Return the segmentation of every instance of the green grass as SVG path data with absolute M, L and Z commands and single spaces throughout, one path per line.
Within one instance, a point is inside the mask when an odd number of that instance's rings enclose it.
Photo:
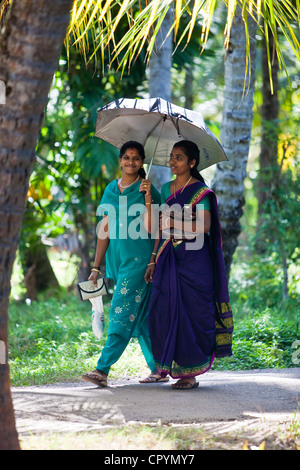
M 19 386 L 52 383 L 62 381 L 74 381 L 87 370 L 94 369 L 102 348 L 105 343 L 108 321 L 107 321 L 104 335 L 99 341 L 93 334 L 91 324 L 91 302 L 82 302 L 74 295 L 66 294 L 62 296 L 58 294 L 58 297 L 29 303 L 17 301 L 11 301 L 9 312 L 10 319 L 9 328 L 9 359 L 11 380 L 13 386 Z M 126 351 L 116 366 L 112 368 L 110 377 L 124 377 L 146 373 L 146 365 L 139 346 L 135 341 L 131 341 Z M 104 304 L 105 316 L 108 320 L 109 312 L 109 304 Z

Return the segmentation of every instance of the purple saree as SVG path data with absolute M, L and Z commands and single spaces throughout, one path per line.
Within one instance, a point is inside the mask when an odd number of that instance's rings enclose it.
M 150 334 L 154 358 L 159 372 L 164 376 L 169 374 L 172 378 L 192 377 L 205 373 L 211 366 L 215 357 L 231 356 L 233 321 L 229 298 L 222 251 L 221 233 L 218 216 L 217 202 L 214 193 L 200 181 L 187 186 L 182 193 L 178 191 L 175 196 L 171 195 L 167 200 L 167 205 L 178 204 L 182 207 L 186 204 L 191 204 L 194 209 L 204 196 L 210 194 L 211 218 L 211 229 L 209 235 L 204 233 L 204 243 L 201 249 L 186 250 L 186 245 L 193 242 L 185 240 L 176 245 L 171 239 L 161 239 L 157 254 L 157 263 L 153 281 L 153 290 L 150 304 L 149 317 Z

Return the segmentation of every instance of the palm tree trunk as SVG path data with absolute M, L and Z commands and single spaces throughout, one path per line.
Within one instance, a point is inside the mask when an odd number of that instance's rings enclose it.
M 13 0 L 10 10 L 5 20 L 4 28 L 0 34 L 0 79 L 6 84 L 6 104 L 0 107 L 0 238 L 0 341 L 5 347 L 5 363 L 0 365 L 0 449 L 20 449 L 16 429 L 10 388 L 9 369 L 7 358 L 8 330 L 8 309 L 10 290 L 10 280 L 17 247 L 28 188 L 28 183 L 35 156 L 35 148 L 42 122 L 44 110 L 48 100 L 48 93 L 57 64 L 69 20 L 69 16 L 73 0 Z
M 173 18 L 173 12 L 171 7 L 167 13 L 162 23 L 160 30 L 157 35 L 155 45 L 149 63 L 149 92 L 150 98 L 154 98 L 159 97 L 170 102 L 172 97 L 171 88 L 172 47 L 172 34 L 166 39 L 167 34 L 172 24 Z M 169 169 L 154 164 L 149 177 L 154 185 L 159 191 L 164 183 L 170 180 L 171 175 Z
M 20 257 L 21 258 L 26 290 L 26 297 L 37 301 L 39 293 L 45 292 L 49 295 L 53 294 L 53 292 L 59 288 L 59 284 L 48 257 L 47 250 L 40 237 L 36 237 L 33 244 L 19 251 Z
M 275 51 L 275 38 L 269 28 L 269 40 L 268 45 L 264 37 L 262 48 L 262 57 L 261 61 L 263 82 L 262 87 L 262 104 L 261 108 L 262 130 L 261 148 L 259 158 L 259 172 L 257 182 L 258 215 L 257 220 L 257 237 L 255 245 L 257 251 L 262 254 L 266 249 L 266 242 L 261 235 L 261 228 L 264 217 L 264 206 L 274 190 L 274 181 L 277 181 L 277 175 L 280 170 L 277 160 L 278 158 L 278 138 L 279 130 L 278 117 L 279 111 L 278 88 L 278 73 L 279 67 L 277 55 Z M 273 90 L 271 90 L 268 61 L 268 49 L 272 61 L 271 66 L 271 74 Z
M 193 109 L 194 97 L 194 92 L 193 87 L 194 83 L 193 70 L 193 65 L 189 64 L 186 69 L 185 74 L 185 80 L 183 94 L 184 92 L 185 102 L 185 107 L 188 109 Z
M 229 163 L 222 163 L 217 166 L 212 185 L 217 195 L 219 203 L 220 221 L 222 229 L 223 249 L 227 275 L 229 277 L 232 258 L 238 244 L 238 237 L 241 231 L 240 219 L 243 213 L 244 197 L 244 183 L 250 143 L 253 112 L 253 97 L 255 77 L 255 66 L 256 46 L 255 41 L 256 23 L 249 18 L 249 30 L 251 53 L 251 75 L 248 74 L 245 86 L 245 95 L 243 95 L 244 90 L 245 70 L 246 44 L 244 23 L 241 14 L 241 10 L 237 8 L 231 31 L 230 42 L 225 61 L 225 82 L 223 111 L 220 140 L 229 159 Z
M 262 133 L 261 150 L 259 158 L 260 168 L 258 182 L 258 213 L 260 218 L 263 213 L 263 207 L 268 196 L 270 185 L 273 179 L 274 175 L 278 170 L 278 165 L 277 161 L 278 155 L 278 135 L 279 131 L 278 120 L 279 109 L 278 92 L 278 73 L 279 67 L 277 55 L 275 51 L 275 38 L 269 29 L 269 45 L 264 39 L 262 50 L 262 70 L 263 78 L 261 115 L 262 121 Z M 269 49 L 272 62 L 271 67 L 271 73 L 273 86 L 273 90 L 271 90 L 269 73 L 267 47 Z M 257 223 L 260 223 L 259 218 Z

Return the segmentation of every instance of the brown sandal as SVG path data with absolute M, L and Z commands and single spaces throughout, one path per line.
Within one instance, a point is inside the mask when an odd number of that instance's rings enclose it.
M 102 372 L 96 369 L 94 371 L 86 373 L 82 377 L 83 380 L 87 381 L 99 386 L 100 387 L 107 387 L 108 383 L 107 382 L 107 376 Z
M 156 373 L 152 373 L 144 379 L 139 380 L 139 383 L 152 383 L 161 382 L 165 382 L 169 381 L 169 377 L 160 377 L 162 376 Z
M 185 378 L 187 379 L 181 378 L 183 379 L 179 379 L 175 384 L 172 384 L 172 389 L 181 390 L 187 390 L 196 388 L 200 385 L 199 384 L 196 380 L 197 379 Z M 190 381 L 194 380 L 193 381 L 193 382 Z

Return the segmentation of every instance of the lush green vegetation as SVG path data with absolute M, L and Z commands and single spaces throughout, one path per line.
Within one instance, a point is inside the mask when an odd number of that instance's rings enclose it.
M 10 366 L 12 385 L 16 386 L 76 380 L 87 370 L 94 368 L 101 349 L 105 342 L 106 332 L 100 341 L 95 338 L 91 326 L 91 306 L 89 302 L 81 302 L 75 293 L 70 294 L 66 289 L 36 301 L 28 301 L 12 300 L 10 307 Z M 283 368 L 296 366 L 292 360 L 293 349 L 292 345 L 295 340 L 300 339 L 300 297 L 295 288 L 297 283 L 292 283 L 289 299 L 281 301 L 280 271 L 275 263 L 258 260 L 247 262 L 241 247 L 237 253 L 231 276 L 231 299 L 235 320 L 233 357 L 216 360 L 213 367 L 216 370 L 236 370 L 262 368 Z M 133 340 L 120 360 L 111 370 L 111 378 L 138 376 L 147 374 L 147 368 L 138 344 Z M 109 313 L 109 301 L 105 305 L 105 313 L 107 320 Z
M 86 271 L 94 257 L 95 243 L 94 229 L 96 207 L 107 184 L 119 174 L 118 153 L 111 145 L 94 138 L 97 108 L 121 97 L 142 97 L 149 92 L 143 53 L 130 72 L 122 75 L 113 68 L 103 71 L 84 64 L 77 50 L 71 49 L 69 59 L 63 49 L 50 93 L 50 98 L 36 151 L 37 158 L 31 178 L 14 275 L 9 328 L 11 378 L 13 385 L 39 384 L 77 379 L 85 371 L 94 367 L 105 341 L 105 334 L 100 342 L 94 337 L 91 327 L 91 306 L 89 302 L 81 303 L 70 286 L 90 275 Z M 234 370 L 273 367 L 293 367 L 293 341 L 300 339 L 299 288 L 299 232 L 295 231 L 295 221 L 299 220 L 299 198 L 300 178 L 298 149 L 299 133 L 299 74 L 296 62 L 290 56 L 288 66 L 292 87 L 288 86 L 285 75 L 280 72 L 278 92 L 281 110 L 275 125 L 280 131 L 276 137 L 277 147 L 268 171 L 272 175 L 265 182 L 266 202 L 259 220 L 258 212 L 258 177 L 263 175 L 259 161 L 262 127 L 262 64 L 257 63 L 252 139 L 245 184 L 245 204 L 240 246 L 235 255 L 230 282 L 231 301 L 235 321 L 233 357 L 215 361 L 213 368 Z M 199 58 L 199 40 L 201 33 L 196 29 L 187 48 L 174 51 L 172 62 L 172 99 L 176 104 L 187 106 L 185 93 L 192 64 L 193 100 L 189 107 L 205 109 L 205 119 L 212 131 L 219 137 L 224 88 L 223 51 L 218 46 L 223 40 L 223 31 L 217 23 L 204 52 Z M 137 343 L 132 341 L 120 361 L 112 368 L 111 377 L 144 375 L 148 370 Z M 52 243 L 61 248 L 59 242 L 65 236 L 77 242 L 65 246 L 59 255 L 45 247 Z M 203 175 L 209 183 L 213 176 L 213 169 L 209 168 Z M 258 39 L 257 52 L 260 57 L 262 44 Z M 106 319 L 109 314 L 109 302 L 105 306 Z M 53 282 L 52 265 L 58 283 Z M 34 265 L 33 276 L 28 276 Z
M 74 381 L 85 371 L 95 368 L 97 359 L 106 339 L 106 332 L 100 341 L 94 336 L 91 326 L 91 304 L 87 302 L 81 302 L 76 295 L 65 292 L 64 294 L 58 294 L 48 299 L 26 303 L 17 301 L 13 301 L 10 306 L 10 368 L 12 384 L 16 386 L 34 384 L 42 384 L 63 381 Z M 138 345 L 133 341 L 127 349 L 122 358 L 111 373 L 112 377 L 137 375 L 141 372 L 146 374 L 146 367 Z M 109 311 L 109 302 L 105 307 L 105 315 L 108 319 Z

